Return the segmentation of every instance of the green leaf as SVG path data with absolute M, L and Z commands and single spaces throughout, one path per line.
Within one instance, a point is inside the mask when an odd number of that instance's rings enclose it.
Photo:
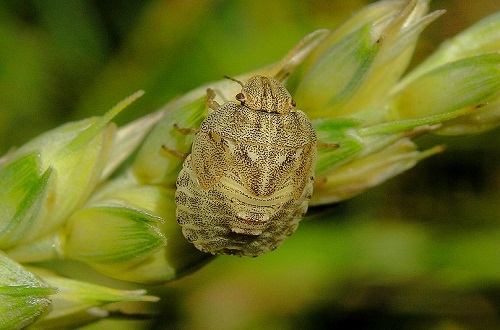
M 34 153 L 30 153 L 15 160 L 0 169 L 0 185 L 2 189 L 0 192 L 0 247 L 4 248 L 8 248 L 21 241 L 29 240 L 43 232 L 43 224 L 39 221 L 42 216 L 52 208 L 51 198 L 48 197 L 50 193 L 52 168 L 47 169 L 42 175 L 40 172 L 40 165 L 39 156 Z
M 472 112 L 450 120 L 444 123 L 441 128 L 434 132 L 434 134 L 443 135 L 457 135 L 476 134 L 496 127 L 500 125 L 500 94 L 499 98 L 493 101 L 488 103 Z
M 56 290 L 33 274 L 27 271 L 21 266 L 0 253 L 0 329 L 20 329 L 32 323 L 47 312 L 50 308 L 51 304 L 50 295 L 54 294 Z
M 136 209 L 149 214 L 161 217 L 162 221 L 158 221 L 153 225 L 157 227 L 166 240 L 166 245 L 157 250 L 145 255 L 141 258 L 133 258 L 117 262 L 91 263 L 92 267 L 109 276 L 123 280 L 139 283 L 156 284 L 167 282 L 194 271 L 209 261 L 213 259 L 212 255 L 201 252 L 185 239 L 177 222 L 175 214 L 176 205 L 174 199 L 175 189 L 159 185 L 139 185 L 128 175 L 123 175 L 110 182 L 102 189 L 95 193 L 91 200 L 95 203 L 110 203 Z M 108 235 L 115 235 L 111 231 Z
M 437 68 L 426 73 L 409 84 L 395 96 L 394 105 L 401 119 L 425 117 L 474 106 L 487 102 L 489 97 L 497 93 L 500 88 L 500 54 L 485 54 L 456 61 Z
M 90 263 L 114 263 L 141 259 L 165 245 L 165 238 L 159 231 L 156 225 L 159 218 L 138 210 L 128 207 L 112 205 L 103 205 L 80 209 L 70 217 L 66 231 L 66 242 L 64 251 L 69 258 Z
M 59 227 L 67 218 L 72 211 L 86 200 L 98 184 L 107 161 L 107 157 L 114 137 L 115 129 L 114 125 L 109 123 L 111 119 L 143 93 L 138 92 L 119 103 L 103 116 L 62 125 L 35 138 L 11 154 L 10 159 L 16 159 L 30 153 L 37 154 L 37 163 L 30 165 L 34 170 L 45 172 L 42 180 L 48 180 L 50 174 L 51 192 L 47 195 L 43 194 L 44 186 L 39 184 L 32 187 L 33 191 L 40 190 L 37 203 L 33 199 L 15 207 L 24 208 L 18 212 L 30 213 L 30 209 L 23 209 L 29 205 L 42 205 L 46 207 L 40 207 L 34 216 L 40 217 L 41 224 L 31 229 L 40 237 Z M 11 172 L 6 178 L 16 178 Z M 18 184 L 24 184 L 21 179 Z
M 348 133 L 351 130 L 360 126 L 360 123 L 356 121 L 344 119 L 317 119 L 312 122 L 316 132 L 319 143 L 338 144 L 339 148 L 327 147 L 319 147 L 315 172 L 316 177 L 319 177 L 328 173 L 335 167 L 350 158 L 363 149 L 362 143 L 355 137 Z
M 53 309 L 45 319 L 52 319 L 80 312 L 88 308 L 101 306 L 107 303 L 125 301 L 149 301 L 151 302 L 160 300 L 156 297 L 145 295 L 145 290 L 119 290 L 90 283 L 62 277 L 45 271 L 40 269 L 39 272 L 34 270 L 35 273 L 40 273 L 46 282 L 58 289 L 57 294 L 53 296 Z
M 372 32 L 377 36 L 380 49 L 375 58 L 370 72 L 363 83 L 363 85 L 351 98 L 348 103 L 343 106 L 342 112 L 346 114 L 353 114 L 355 118 L 361 119 L 366 123 L 373 123 L 385 113 L 385 105 L 387 102 L 387 94 L 400 79 L 410 62 L 419 36 L 425 27 L 439 17 L 444 11 L 436 11 L 424 17 L 419 16 L 428 10 L 426 5 L 422 5 L 423 8 L 413 7 L 408 1 L 408 8 L 406 8 L 395 17 L 388 26 L 379 31 L 376 23 Z M 372 111 L 365 114 L 365 110 L 376 108 L 379 113 L 375 117 Z
M 401 86 L 405 86 L 409 83 L 425 73 L 445 64 L 462 59 L 488 53 L 498 53 L 500 50 L 500 23 L 500 11 L 481 20 L 452 38 L 442 43 L 436 52 L 434 53 L 407 75 L 400 83 Z
M 363 157 L 359 157 L 345 164 L 336 167 L 335 170 L 316 179 L 314 185 L 314 191 L 309 205 L 319 205 L 337 202 L 350 198 L 371 188 L 407 170 L 412 167 L 419 161 L 430 156 L 443 151 L 443 147 L 438 146 L 422 152 L 418 151 L 414 143 L 407 139 L 402 139 L 379 151 L 367 155 Z
M 300 79 L 296 87 L 290 90 L 300 108 L 304 109 L 310 118 L 327 117 L 342 115 L 342 106 L 350 100 L 363 83 L 371 68 L 379 47 L 374 41 L 371 32 L 371 24 L 367 24 L 334 43 L 320 53 L 319 57 L 314 53 L 310 56 L 315 59 L 312 64 L 305 63 L 306 68 L 301 69 L 303 73 L 302 77 L 295 76 L 295 79 Z
M 391 121 L 376 125 L 369 126 L 358 129 L 357 132 L 360 136 L 365 136 L 385 134 L 394 134 L 415 129 L 427 125 L 427 126 L 439 124 L 455 118 L 459 118 L 467 114 L 473 113 L 477 111 L 477 107 L 471 107 L 462 109 L 421 118 L 393 121 Z
M 174 188 L 176 179 L 182 165 L 183 161 L 182 157 L 174 154 L 176 152 L 182 154 L 189 153 L 194 138 L 194 134 L 183 134 L 179 130 L 175 129 L 174 124 L 181 128 L 195 129 L 199 127 L 206 115 L 207 111 L 205 96 L 186 103 L 185 104 L 184 98 L 173 102 L 164 110 L 164 116 L 147 137 L 140 149 L 133 165 L 133 171 L 138 180 L 143 183 L 163 184 Z M 174 153 L 167 152 L 161 147 L 164 145 Z
M 145 92 L 140 90 L 121 101 L 112 108 L 101 117 L 100 117 L 80 133 L 73 138 L 64 148 L 59 150 L 62 154 L 66 154 L 74 151 L 78 151 L 82 148 L 88 148 L 88 144 L 105 129 L 112 119 L 138 98 L 142 96 Z

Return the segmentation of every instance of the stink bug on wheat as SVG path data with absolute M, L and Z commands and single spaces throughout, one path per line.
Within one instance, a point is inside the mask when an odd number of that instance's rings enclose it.
M 272 77 L 254 76 L 242 85 L 242 90 L 235 97 L 238 102 L 230 102 L 220 105 L 214 101 L 215 92 L 207 89 L 207 104 L 214 111 L 206 117 L 196 134 L 191 153 L 185 160 L 177 180 L 176 202 L 177 206 L 176 215 L 185 237 L 202 251 L 217 254 L 231 254 L 241 256 L 258 256 L 274 249 L 295 231 L 301 218 L 305 213 L 312 193 L 314 172 L 316 160 L 316 137 L 314 129 L 304 112 L 295 108 L 295 104 L 290 94 L 280 81 Z

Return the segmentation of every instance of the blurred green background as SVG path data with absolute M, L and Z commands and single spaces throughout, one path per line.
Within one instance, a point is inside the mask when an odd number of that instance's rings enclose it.
M 148 307 L 154 318 L 143 320 L 112 318 L 86 328 L 159 329 L 318 329 L 352 327 L 370 329 L 404 328 L 409 329 L 500 329 L 500 147 L 499 129 L 474 136 L 456 138 L 428 137 L 418 140 L 422 148 L 442 143 L 448 146 L 447 152 L 425 161 L 414 169 L 372 190 L 341 204 L 312 209 L 309 218 L 303 221 L 299 230 L 276 251 L 256 259 L 221 257 L 194 274 L 168 285 L 147 289 L 163 298 L 160 303 Z M 0 150 L 2 154 L 47 130 L 65 122 L 102 114 L 120 100 L 139 89 L 147 93 L 116 119 L 120 125 L 158 109 L 170 100 L 208 81 L 221 79 L 223 75 L 233 76 L 277 61 L 304 35 L 318 28 L 334 28 L 348 18 L 353 11 L 372 1 L 353 0 L 347 1 L 256 0 L 250 1 L 166 1 L 1 0 L 0 6 Z M 416 64 L 435 49 L 439 43 L 500 8 L 500 2 L 489 0 L 434 0 L 431 9 L 446 9 L 447 13 L 432 24 L 423 34 L 412 65 Z

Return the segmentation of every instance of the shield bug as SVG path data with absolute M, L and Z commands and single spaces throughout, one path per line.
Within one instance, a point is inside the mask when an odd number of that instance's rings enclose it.
M 176 183 L 177 187 L 175 198 L 177 206 L 176 214 L 184 236 L 200 250 L 214 254 L 227 254 L 256 257 L 276 248 L 295 231 L 301 218 L 306 212 L 313 188 L 314 171 L 316 160 L 316 137 L 314 129 L 305 113 L 295 108 L 295 104 L 290 94 L 280 81 L 272 77 L 254 76 L 244 84 L 234 79 L 243 88 L 234 98 L 239 102 L 230 102 L 220 105 L 214 101 L 215 92 L 207 89 L 207 104 L 213 111 L 205 118 L 196 134 L 190 155 L 186 157 Z

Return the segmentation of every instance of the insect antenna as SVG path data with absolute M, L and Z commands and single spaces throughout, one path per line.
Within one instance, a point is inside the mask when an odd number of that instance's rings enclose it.
M 231 80 L 236 82 L 243 87 L 244 87 L 244 84 L 240 81 L 234 78 L 224 75 L 224 78 Z

